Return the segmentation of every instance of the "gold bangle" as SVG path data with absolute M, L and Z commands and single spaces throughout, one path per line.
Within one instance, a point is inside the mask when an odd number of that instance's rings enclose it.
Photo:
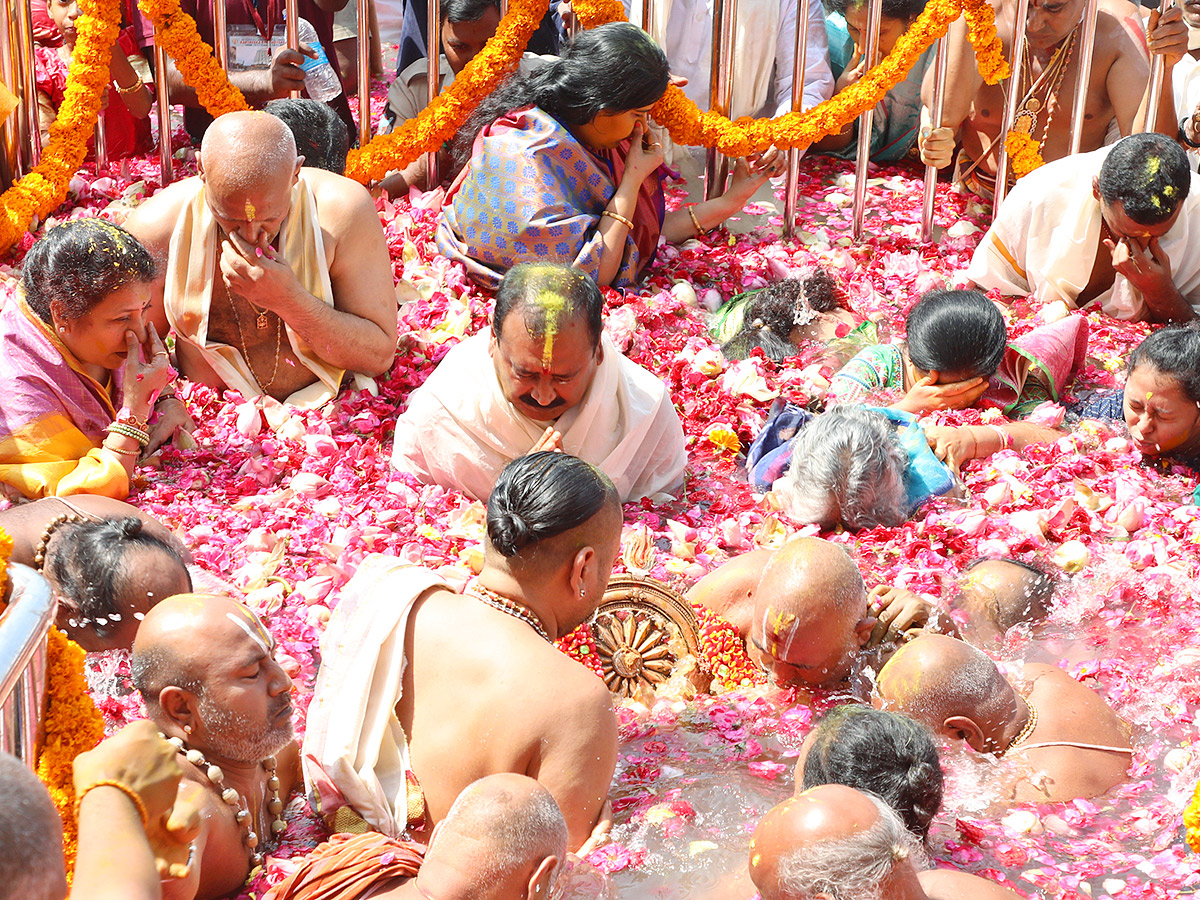
M 121 456 L 135 457 L 140 457 L 140 450 L 137 451 L 127 450 L 110 446 L 106 443 L 103 443 L 103 448 Z
M 138 442 L 143 448 L 148 445 L 150 438 L 147 431 L 119 422 L 115 422 L 107 426 L 105 431 L 110 434 L 117 434 L 131 438 Z
M 631 232 L 634 228 L 634 222 L 630 219 L 617 213 L 605 209 L 601 214 L 602 217 L 607 216 L 626 226 Z
M 698 236 L 706 232 L 701 226 L 694 212 L 694 204 L 685 207 L 686 210 L 696 230 L 696 235 Z
M 149 817 L 144 803 L 133 788 L 117 780 L 109 779 L 102 779 L 88 785 L 78 794 L 75 806 L 75 816 L 78 821 L 82 801 L 90 791 L 99 787 L 112 787 L 118 789 L 128 797 L 136 809 L 142 822 L 143 830 L 149 825 Z
M 138 77 L 134 84 L 125 87 L 114 81 L 113 83 L 120 95 L 127 96 L 137 92 L 146 86 L 140 77 Z

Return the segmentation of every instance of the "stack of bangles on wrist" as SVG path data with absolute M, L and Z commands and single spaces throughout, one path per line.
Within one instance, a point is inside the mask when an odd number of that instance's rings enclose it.
M 127 408 L 123 408 L 119 413 L 115 421 L 104 430 L 109 434 L 115 434 L 134 439 L 143 449 L 148 446 L 150 439 L 148 431 L 148 423 L 139 419 Z M 138 455 L 132 451 L 119 450 L 109 447 L 109 449 L 122 455 Z
M 634 227 L 634 222 L 630 219 L 620 214 L 604 209 L 601 214 L 602 217 L 607 216 L 626 226 L 630 230 L 632 231 Z

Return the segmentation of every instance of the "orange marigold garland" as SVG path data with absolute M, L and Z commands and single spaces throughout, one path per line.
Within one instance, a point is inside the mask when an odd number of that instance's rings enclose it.
M 109 66 L 111 51 L 118 35 L 120 16 L 118 0 L 80 0 L 80 17 L 76 20 L 77 40 L 73 53 L 63 100 L 55 122 L 50 126 L 48 143 L 37 166 L 0 196 L 0 248 L 5 250 L 20 240 L 36 217 L 43 218 L 63 203 L 67 196 L 70 180 L 86 158 L 88 141 L 93 135 L 103 92 L 110 79 Z
M 714 692 L 717 687 L 726 691 L 765 683 L 767 677 L 748 657 L 743 639 L 732 624 L 707 608 L 697 603 L 691 603 L 699 623 L 699 634 L 701 654 L 700 662 L 702 669 L 712 675 Z
M 13 538 L 2 528 L 0 528 L 0 608 L 3 608 L 5 593 L 8 583 L 8 576 L 7 574 L 8 562 L 13 552 L 14 544 Z
M 218 65 L 211 46 L 201 39 L 193 18 L 181 10 L 179 0 L 139 0 L 138 7 L 155 25 L 155 40 L 161 44 L 174 61 L 184 81 L 195 90 L 199 102 L 215 117 L 225 113 L 251 109 L 241 91 L 229 81 L 227 74 Z
M 1044 161 L 1040 153 L 1041 145 L 1030 135 L 1022 131 L 1010 130 L 1007 135 L 1005 142 L 1005 148 L 1009 164 L 1016 178 L 1020 178 L 1043 165 Z
M 975 46 L 980 71 L 988 83 L 995 83 L 1009 74 L 994 23 L 994 12 L 985 0 L 931 0 L 921 15 L 899 40 L 890 54 L 855 83 L 807 112 L 793 112 L 776 119 L 757 119 L 741 118 L 734 122 L 716 113 L 700 111 L 678 88 L 671 86 L 652 111 L 653 118 L 667 128 L 675 142 L 690 145 L 714 146 L 728 156 L 735 157 L 762 150 L 772 145 L 782 148 L 807 146 L 825 136 L 838 131 L 878 103 L 887 92 L 905 77 L 921 54 L 948 30 L 950 24 L 964 11 L 970 23 L 972 39 L 980 41 Z M 614 0 L 595 0 L 610 5 Z
M 407 121 L 391 134 L 377 136 L 364 147 L 349 152 L 345 175 L 364 183 L 382 178 L 387 172 L 407 166 L 423 153 L 441 146 L 455 134 L 478 104 L 517 68 L 524 49 L 548 8 L 548 0 L 513 0 L 496 33 L 458 75 L 451 86 L 440 94 L 418 117 Z
M 76 852 L 77 826 L 74 810 L 73 761 L 78 754 L 94 748 L 104 737 L 103 720 L 88 692 L 84 671 L 84 650 L 53 626 L 48 637 L 45 713 L 42 718 L 43 741 L 38 759 L 37 774 L 47 789 L 62 819 L 64 831 L 63 840 L 68 874 L 73 871 Z

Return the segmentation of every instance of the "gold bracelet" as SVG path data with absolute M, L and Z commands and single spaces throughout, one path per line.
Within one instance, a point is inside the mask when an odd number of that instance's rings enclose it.
M 110 446 L 106 443 L 101 446 L 109 451 L 122 456 L 136 457 L 140 457 L 140 451 L 135 451 L 127 450 Z
M 631 232 L 634 228 L 634 222 L 628 218 L 617 213 L 605 209 L 601 214 L 602 217 L 607 216 L 626 226 Z
M 137 92 L 146 86 L 139 75 L 134 84 L 124 87 L 115 81 L 113 83 L 120 95 L 127 96 Z
M 148 445 L 150 439 L 148 433 L 144 430 L 119 422 L 114 422 L 106 427 L 105 431 L 110 434 L 117 434 L 125 436 L 135 440 L 144 448 Z
M 118 780 L 108 779 L 102 779 L 90 784 L 78 793 L 75 808 L 75 817 L 78 821 L 82 801 L 91 790 L 100 787 L 112 787 L 118 789 L 128 797 L 138 812 L 144 828 L 148 827 L 149 819 L 145 805 L 134 789 Z
M 694 204 L 685 207 L 686 210 L 696 230 L 696 235 L 698 236 L 706 232 L 701 226 L 694 212 Z

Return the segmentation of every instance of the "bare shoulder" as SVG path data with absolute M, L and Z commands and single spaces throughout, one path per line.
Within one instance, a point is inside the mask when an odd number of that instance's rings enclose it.
M 305 167 L 301 172 L 314 195 L 322 224 L 328 227 L 361 222 L 368 217 L 379 225 L 378 215 L 373 198 L 364 186 L 353 180 L 325 170 Z
M 1019 895 L 1009 889 L 981 877 L 950 869 L 934 869 L 921 872 L 917 875 L 921 885 L 931 900 L 961 900 L 965 895 L 973 900 L 1015 900 Z
M 126 228 L 148 247 L 156 245 L 165 245 L 169 240 L 183 208 L 193 194 L 198 176 L 194 176 L 170 185 L 146 200 L 129 214 L 124 223 Z
M 1135 11 L 1131 13 L 1132 5 L 1118 0 L 1109 0 L 1100 4 L 1097 17 L 1094 62 L 1106 60 L 1111 63 L 1119 59 L 1146 61 L 1147 55 L 1140 32 L 1140 22 Z

